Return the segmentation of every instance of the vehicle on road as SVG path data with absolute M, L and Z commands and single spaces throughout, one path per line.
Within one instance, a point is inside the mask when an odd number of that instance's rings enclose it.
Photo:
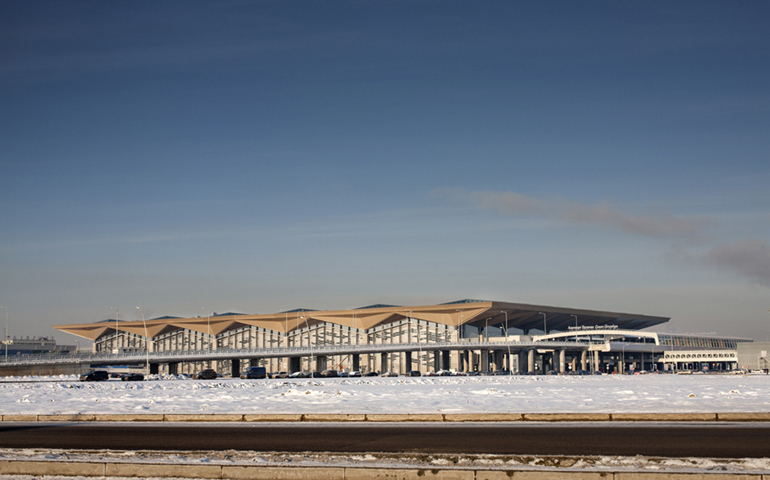
M 362 376 L 360 371 L 352 371 L 347 375 L 350 377 L 355 377 L 357 378 Z
M 400 375 L 396 372 L 386 372 L 381 375 L 383 377 L 397 377 Z
M 107 371 L 96 370 L 98 371 L 92 371 L 86 374 L 80 376 L 80 381 L 106 381 L 111 377 Z
M 140 373 L 134 372 L 130 373 L 128 373 L 121 375 L 121 381 L 143 381 L 144 379 L 144 375 Z
M 195 379 L 216 379 L 217 377 L 217 372 L 213 369 L 205 369 L 195 374 L 193 374 L 192 378 Z
M 288 378 L 308 378 L 309 375 L 307 373 L 300 371 L 296 372 L 294 372 L 289 375 Z M 282 378 L 284 377 L 279 377 L 277 376 L 273 378 Z
M 253 366 L 255 367 L 250 367 L 245 370 L 240 376 L 241 379 L 263 379 L 267 378 L 267 372 L 265 367 Z
M 272 378 L 290 378 L 290 374 L 287 372 L 284 371 L 274 374 Z
M 420 371 L 412 370 L 414 371 L 411 371 L 407 372 L 406 376 L 413 377 L 421 377 L 422 375 Z
M 339 372 L 337 370 L 329 369 L 321 372 L 321 376 L 324 377 L 337 377 L 339 376 Z

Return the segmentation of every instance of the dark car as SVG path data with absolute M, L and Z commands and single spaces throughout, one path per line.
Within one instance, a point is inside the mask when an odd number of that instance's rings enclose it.
M 407 372 L 406 376 L 413 377 L 421 377 L 422 375 L 420 371 L 412 370 L 414 371 L 411 371 Z
M 380 375 L 376 372 L 372 371 L 365 374 L 366 377 L 371 377 L 378 376 Z
M 510 375 L 510 373 L 508 370 L 504 370 L 500 369 L 502 370 L 496 370 L 491 374 L 495 376 L 504 375 Z
M 339 372 L 337 370 L 329 369 L 324 371 L 320 373 L 322 377 L 337 377 L 339 376 Z
M 124 374 L 120 377 L 122 381 L 142 381 L 144 380 L 144 376 L 143 374 L 134 372 L 135 373 L 130 373 Z
M 92 371 L 88 373 L 80 376 L 80 381 L 107 381 L 111 375 L 106 371 Z
M 215 379 L 217 378 L 217 374 L 215 370 L 211 369 L 206 369 L 193 375 L 193 379 Z
M 263 379 L 267 378 L 267 373 L 265 367 L 260 367 L 256 366 L 254 367 L 250 367 L 245 370 L 240 376 L 241 379 Z

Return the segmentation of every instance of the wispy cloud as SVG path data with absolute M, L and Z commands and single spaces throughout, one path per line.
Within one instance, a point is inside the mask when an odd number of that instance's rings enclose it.
M 672 259 L 692 265 L 703 265 L 728 273 L 741 276 L 753 282 L 770 287 L 770 245 L 756 238 L 732 243 L 723 243 L 701 252 L 695 252 L 696 246 L 715 241 L 706 235 L 718 222 L 715 217 L 703 216 L 678 216 L 666 211 L 657 211 L 641 214 L 628 212 L 608 203 L 588 204 L 559 199 L 539 199 L 514 192 L 484 191 L 472 191 L 446 188 L 432 191 L 432 195 L 456 204 L 471 206 L 480 210 L 494 211 L 507 216 L 529 216 L 581 225 L 592 225 L 633 235 L 664 240 L 672 244 Z
M 762 285 L 770 287 L 770 245 L 758 239 L 750 239 L 745 241 L 721 245 L 714 248 L 704 253 L 689 255 L 688 259 L 697 263 L 714 267 L 744 276 Z
M 434 195 L 458 202 L 472 205 L 479 209 L 496 211 L 502 214 L 515 216 L 524 215 L 535 215 L 575 224 L 594 225 L 635 235 L 658 238 L 681 239 L 693 239 L 703 235 L 706 229 L 716 221 L 708 217 L 685 216 L 677 216 L 665 211 L 651 212 L 643 215 L 625 212 L 612 206 L 607 202 L 593 205 L 568 201 L 563 199 L 541 199 L 527 196 L 514 192 L 481 191 L 475 192 L 462 189 L 440 189 L 433 191 Z

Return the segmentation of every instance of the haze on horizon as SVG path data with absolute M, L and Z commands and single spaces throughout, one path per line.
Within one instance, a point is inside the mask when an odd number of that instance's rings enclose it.
M 54 331 L 50 325 L 102 321 L 119 309 L 121 320 L 138 320 L 140 302 L 146 317 L 206 315 L 211 312 L 268 313 L 296 308 L 341 309 L 380 303 L 415 305 L 474 298 L 668 316 L 673 320 L 656 331 L 705 332 L 770 340 L 770 47 L 768 2 L 688 1 L 658 4 L 623 2 L 343 2 L 277 1 L 61 2 L 32 0 L 0 2 L 0 304 L 8 308 L 12 335 L 55 335 L 59 342 L 73 344 L 76 338 Z

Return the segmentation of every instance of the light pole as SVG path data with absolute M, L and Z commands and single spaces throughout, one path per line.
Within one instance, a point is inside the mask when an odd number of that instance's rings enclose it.
M 313 351 L 313 341 L 308 321 L 310 319 L 303 316 L 301 316 L 305 323 L 308 330 L 308 334 L 311 357 L 310 360 L 311 374 L 311 378 L 314 378 L 315 369 Z
M 6 310 L 6 318 L 5 337 L 3 343 L 5 347 L 5 360 L 7 364 L 8 351 L 8 347 L 9 343 L 10 342 L 8 333 L 9 329 L 9 325 L 8 321 L 9 315 L 7 307 L 3 306 L 0 306 L 0 308 L 2 308 Z
M 135 308 L 139 309 L 141 314 L 145 333 L 145 338 L 146 338 L 145 342 L 146 358 L 146 373 L 148 376 L 150 372 L 149 365 L 149 343 L 151 339 L 149 337 L 145 319 L 142 308 L 140 302 L 139 305 Z
M 210 312 L 204 307 L 202 307 L 202 311 L 203 309 L 207 314 L 207 333 L 209 337 L 208 341 L 209 351 L 211 351 L 212 344 L 210 326 Z
M 115 321 L 116 321 L 115 326 L 116 333 L 114 339 L 113 347 L 112 349 L 112 353 L 115 354 L 119 353 L 118 343 L 119 339 L 119 313 L 118 308 L 114 307 L 110 307 L 116 312 L 116 316 Z

